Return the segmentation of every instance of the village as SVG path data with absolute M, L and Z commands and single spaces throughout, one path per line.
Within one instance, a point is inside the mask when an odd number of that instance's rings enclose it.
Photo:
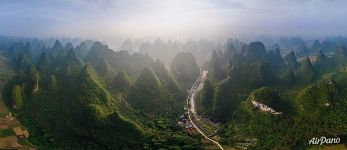
M 0 122 L 0 149 L 10 149 L 29 150 L 34 149 L 32 144 L 28 141 L 29 134 L 28 129 L 27 129 L 14 117 L 13 117 L 11 113 L 5 114 L 6 113 L 1 113 Z

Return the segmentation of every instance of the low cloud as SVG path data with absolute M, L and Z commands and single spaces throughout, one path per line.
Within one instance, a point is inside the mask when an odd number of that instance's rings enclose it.
M 248 35 L 270 34 L 289 35 L 345 35 L 347 31 L 343 28 L 347 25 L 347 20 L 343 18 L 347 11 L 344 7 L 347 6 L 347 1 L 341 0 L 249 0 L 201 0 L 197 1 L 189 0 L 169 0 L 165 1 L 159 0 L 60 0 L 45 1 L 33 0 L 28 1 L 12 0 L 2 0 L 0 3 L 0 26 L 2 35 L 47 36 L 68 36 L 109 37 L 113 35 L 118 36 L 134 36 L 138 37 L 149 36 L 197 37 L 208 36 L 213 38 L 247 34 Z

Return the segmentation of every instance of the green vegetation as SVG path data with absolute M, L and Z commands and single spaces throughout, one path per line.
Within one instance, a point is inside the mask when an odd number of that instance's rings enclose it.
M 196 62 L 194 56 L 190 53 L 186 53 L 182 52 L 180 53 L 179 53 L 173 58 L 170 69 L 172 74 L 182 86 L 184 89 L 188 89 L 195 81 L 199 74 L 199 70 Z
M 298 63 L 294 52 L 291 52 L 282 59 L 269 50 L 267 53 L 259 43 L 251 43 L 248 48 L 244 53 L 230 59 L 229 66 L 218 73 L 228 72 L 228 76 L 223 79 L 215 80 L 216 75 L 210 76 L 213 87 L 205 86 L 201 95 L 206 95 L 206 91 L 211 91 L 212 88 L 216 90 L 210 94 L 214 93 L 213 104 L 203 110 L 213 110 L 211 114 L 225 125 L 219 132 L 222 137 L 222 143 L 229 145 L 244 147 L 245 145 L 250 149 L 290 148 L 297 149 L 298 147 L 307 148 L 307 141 L 313 137 L 319 137 L 323 135 L 327 137 L 344 137 L 347 135 L 346 124 L 347 112 L 345 99 L 346 77 L 345 67 L 347 63 L 346 50 L 343 46 L 336 48 L 336 53 L 331 57 L 325 56 L 319 47 L 319 43 L 315 42 L 313 48 L 316 53 L 316 58 L 313 64 L 308 56 Z M 260 102 L 280 114 L 275 114 L 268 110 L 261 110 L 259 106 L 256 107 L 251 101 Z M 275 65 L 285 61 L 286 65 Z M 215 69 L 210 68 L 211 73 L 216 73 Z M 206 107 L 202 102 L 200 108 Z M 302 50 L 301 56 L 305 50 Z
M 131 105 L 135 109 L 142 110 L 150 114 L 161 115 L 165 116 L 170 118 L 179 116 L 179 114 L 183 112 L 184 99 L 182 94 L 174 81 L 173 82 L 170 76 L 168 80 L 161 77 L 161 81 L 151 68 L 147 67 L 146 66 L 130 90 L 127 100 Z
M 289 68 L 293 69 L 294 70 L 299 66 L 297 61 L 296 58 L 295 54 L 292 50 L 289 54 L 284 57 L 284 60 L 285 58 L 287 65 L 288 63 Z
M 126 93 L 129 89 L 131 85 L 130 80 L 127 74 L 124 70 L 121 70 L 117 75 L 113 81 L 112 86 L 119 92 L 121 92 Z
M 224 57 L 223 58 L 223 53 L 220 51 L 213 51 L 211 55 L 211 58 L 209 62 L 209 68 L 208 66 L 209 71 L 208 75 L 211 80 L 221 80 L 225 78 L 226 74 L 224 68 L 226 67 L 227 63 Z M 231 55 L 230 53 L 229 55 Z
M 130 92 L 128 102 L 135 108 L 144 110 L 148 112 L 153 112 L 157 111 L 155 109 L 160 107 L 164 100 L 160 99 L 161 89 L 160 84 L 161 84 L 158 78 L 150 68 L 146 67 L 137 79 L 135 83 Z
M 65 53 L 64 48 L 62 44 L 58 39 L 54 44 L 52 48 L 51 55 L 51 57 L 55 58 L 60 57 L 62 57 L 64 54 Z
M 13 113 L 30 132 L 30 138 L 19 142 L 25 145 L 34 144 L 39 149 L 204 149 L 200 135 L 189 136 L 177 123 L 184 110 L 186 94 L 185 90 L 190 88 L 198 76 L 202 58 L 187 52 L 180 52 L 174 57 L 169 65 L 160 60 L 154 60 L 149 56 L 137 53 L 131 54 L 131 41 L 123 43 L 127 50 L 114 51 L 101 42 L 84 41 L 75 48 L 71 42 L 64 46 L 60 41 L 56 41 L 51 49 L 39 44 L 14 43 L 1 45 L 0 62 L 0 71 L 4 71 L 1 83 L 5 85 L 2 90 L 4 104 L 10 106 Z M 315 41 L 310 49 L 304 44 L 297 44 L 298 52 L 291 52 L 283 58 L 278 45 L 266 50 L 262 42 L 253 42 L 247 45 L 239 42 L 229 41 L 224 49 L 213 49 L 210 61 L 205 63 L 204 68 L 210 70 L 196 101 L 198 113 L 204 116 L 195 121 L 205 133 L 213 134 L 217 127 L 204 118 L 210 118 L 222 124 L 217 134 L 223 144 L 229 146 L 242 146 L 252 149 L 293 148 L 307 148 L 307 140 L 324 135 L 328 137 L 346 137 L 347 91 L 347 51 L 345 47 L 336 45 L 335 53 L 332 57 L 324 52 L 332 51 L 328 43 Z M 144 44 L 140 50 L 158 56 L 150 45 Z M 312 53 L 316 54 L 299 61 L 296 57 L 302 57 Z M 1 64 L 12 69 L 15 75 L 11 75 Z M 2 130 L 0 136 L 13 135 L 8 131 Z M 260 109 L 266 106 L 279 113 Z M 167 45 L 159 40 L 153 45 Z M 253 101 L 263 104 L 256 106 Z M 166 66 L 171 66 L 169 71 Z
M 298 79 L 299 81 L 300 79 L 302 83 L 303 82 L 309 83 L 313 80 L 315 76 L 314 77 L 314 72 L 313 67 L 309 58 L 307 57 L 302 63 L 298 69 L 296 75 L 297 73 Z
M 213 135 L 216 130 L 217 130 L 217 128 L 207 120 L 204 118 L 195 118 L 194 121 L 195 119 L 194 123 L 195 121 L 196 125 L 200 127 L 200 128 L 203 132 L 204 133 L 207 135 Z
M 31 65 L 28 72 L 29 74 L 29 84 L 32 86 L 28 89 L 31 89 L 31 93 L 33 94 L 37 92 L 38 92 L 39 88 L 39 84 L 40 76 L 34 65 Z
M 10 128 L 8 129 L 6 129 L 0 130 L 0 138 L 4 137 L 13 136 L 15 135 L 14 131 Z
M 249 62 L 254 62 L 258 60 L 266 57 L 266 52 L 264 44 L 260 42 L 253 42 L 249 44 L 247 49 L 244 55 L 246 60 L 251 61 Z
M 4 90 L 4 97 L 11 107 L 15 105 L 15 112 L 20 121 L 27 127 L 30 133 L 29 141 L 41 149 L 148 149 L 171 148 L 196 149 L 201 145 L 200 140 L 190 137 L 180 128 L 176 126 L 178 117 L 183 113 L 184 100 L 185 93 L 183 93 L 179 84 L 161 61 L 153 61 L 150 57 L 139 54 L 130 55 L 127 51 L 115 52 L 99 42 L 92 43 L 89 51 L 85 42 L 75 48 L 70 43 L 63 47 L 61 42 L 56 41 L 52 48 L 36 54 L 30 53 L 30 58 L 23 46 L 16 44 L 16 54 L 23 55 L 25 59 L 12 59 L 13 68 L 17 74 L 6 83 Z M 29 144 L 28 141 L 19 141 L 24 144 Z M 11 53 L 8 57 L 15 55 Z
M 283 81 L 288 85 L 294 84 L 295 82 L 295 76 L 294 71 L 290 68 L 288 68 L 284 76 L 283 77 Z
M 98 63 L 98 67 L 97 65 L 96 69 L 100 76 L 102 76 L 105 80 L 107 82 L 111 82 L 115 75 L 115 70 L 111 67 L 106 58 L 104 58 Z
M 59 85 L 56 87 L 57 82 L 55 80 L 54 76 L 50 76 L 50 88 L 42 87 L 43 90 L 39 93 L 35 95 L 34 94 L 32 99 L 27 99 L 24 103 L 24 112 L 22 115 L 33 118 L 35 122 L 47 130 L 49 134 L 54 135 L 55 139 L 57 139 L 58 144 L 62 141 L 69 140 L 70 142 L 66 145 L 82 142 L 82 141 L 89 142 L 93 141 L 98 143 L 92 145 L 107 146 L 108 148 L 131 147 L 141 147 L 140 145 L 134 144 L 136 140 L 140 141 L 143 136 L 143 129 L 137 124 L 118 112 L 120 102 L 118 98 L 111 95 L 99 81 L 99 78 L 91 66 L 88 63 L 81 71 L 77 78 L 70 80 L 73 84 L 67 85 Z M 77 139 L 68 135 L 71 133 L 79 133 L 74 136 L 80 137 Z M 85 141 L 87 137 L 93 137 L 92 139 Z M 35 113 L 31 110 L 35 108 Z M 65 108 L 61 109 L 62 105 Z M 112 130 L 112 128 L 116 129 L 118 130 Z M 48 122 L 47 120 L 52 120 Z
M 289 102 L 282 99 L 275 90 L 272 89 L 267 87 L 263 87 L 253 91 L 250 95 L 247 100 L 247 103 L 250 108 L 255 106 L 250 106 L 252 100 L 264 104 L 269 107 L 273 109 L 286 115 L 287 114 L 292 110 L 291 105 Z
M 213 106 L 213 102 L 215 94 L 215 90 L 213 86 L 209 80 L 207 78 L 204 83 L 203 89 L 200 94 L 202 96 L 199 99 L 199 103 L 198 103 L 200 107 L 198 107 L 199 114 L 203 114 L 208 116 L 212 116 L 213 110 L 214 109 L 210 107 Z
M 302 89 L 294 95 L 296 101 L 291 101 L 289 97 L 282 98 L 270 88 L 261 88 L 252 92 L 247 101 L 243 102 L 242 106 L 235 112 L 233 122 L 229 124 L 229 126 L 226 133 L 221 134 L 225 136 L 225 140 L 231 140 L 237 143 L 245 140 L 248 138 L 254 138 L 258 139 L 256 144 L 252 148 L 259 149 L 268 149 L 275 146 L 283 146 L 295 143 L 298 145 L 302 145 L 307 140 L 320 135 L 335 137 L 340 137 L 347 133 L 343 126 L 344 126 L 346 109 L 341 107 L 345 107 L 341 100 L 337 99 L 336 86 L 332 81 L 322 80 L 322 81 L 313 86 Z M 267 105 L 274 109 L 283 113 L 279 115 L 273 115 L 268 112 L 262 112 L 255 108 L 250 102 L 250 98 Z M 228 136 L 235 136 L 235 134 L 240 138 L 232 139 Z
M 15 85 L 12 90 L 12 99 L 11 99 L 12 101 L 11 102 L 13 106 L 17 109 L 21 109 L 22 105 L 23 105 L 24 93 L 23 88 L 21 86 L 17 85 Z

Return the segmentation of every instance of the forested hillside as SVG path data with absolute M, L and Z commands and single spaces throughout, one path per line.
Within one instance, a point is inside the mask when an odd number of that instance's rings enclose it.
M 159 59 L 155 60 L 150 56 L 126 50 L 115 51 L 101 42 L 82 41 L 76 46 L 69 42 L 63 43 L 57 39 L 50 47 L 43 42 L 27 39 L 26 43 L 2 40 L 1 48 L 2 94 L 4 104 L 28 129 L 31 135 L 28 140 L 39 149 L 157 149 L 161 148 L 172 149 L 202 149 L 206 147 L 201 137 L 196 134 L 189 134 L 177 124 L 186 110 L 186 90 L 190 89 L 202 70 L 208 70 L 208 74 L 195 103 L 198 114 L 220 124 L 214 136 L 225 146 L 254 149 L 289 148 L 308 148 L 306 141 L 313 137 L 327 136 L 345 138 L 347 133 L 346 127 L 347 109 L 345 100 L 347 55 L 347 49 L 342 43 L 328 48 L 316 42 L 311 49 L 304 48 L 306 52 L 292 51 L 284 55 L 279 45 L 268 46 L 260 42 L 243 43 L 236 40 L 228 40 L 224 48 L 211 52 L 210 59 L 202 66 L 197 64 L 194 55 L 188 52 L 180 52 L 173 56 L 170 65 Z
M 75 47 L 69 42 L 64 46 L 58 39 L 50 49 L 41 45 L 31 46 L 33 42 L 24 43 L 16 43 L 1 47 L 2 54 L 6 59 L 5 65 L 13 69 L 14 76 L 7 80 L 3 92 L 4 100 L 12 110 L 29 129 L 32 135 L 29 140 L 40 149 L 50 149 L 54 148 L 73 149 L 148 149 L 176 146 L 197 147 L 200 141 L 190 137 L 175 125 L 178 118 L 183 112 L 185 95 L 179 83 L 160 59 L 155 61 L 151 57 L 136 53 L 130 54 L 126 51 L 120 51 L 116 52 L 100 42 L 95 42 L 88 48 L 85 41 Z M 180 76 L 184 79 L 189 78 L 191 82 L 196 76 L 196 74 L 184 74 Z M 192 61 L 186 59 L 192 59 L 196 71 L 197 67 L 194 58 L 181 58 L 180 61 Z M 187 67 L 186 72 L 191 70 Z
M 219 132 L 223 139 L 223 144 L 246 148 L 242 143 L 246 143 L 246 147 L 254 149 L 270 149 L 274 147 L 289 148 L 295 149 L 308 147 L 307 141 L 314 137 L 326 136 L 327 137 L 340 137 L 343 139 L 347 136 L 346 124 L 347 104 L 344 90 L 346 89 L 345 79 L 347 75 L 346 68 L 347 64 L 346 49 L 344 45 L 337 45 L 329 49 L 316 42 L 307 53 L 296 53 L 292 51 L 283 57 L 281 56 L 280 47 L 274 50 L 267 50 L 262 42 L 252 42 L 242 51 L 237 51 L 231 42 L 229 48 L 224 51 L 214 51 L 209 62 L 209 80 L 206 80 L 204 88 L 200 94 L 200 111 L 208 117 L 216 119 L 226 125 Z M 334 55 L 326 56 L 327 51 L 335 51 Z M 302 56 L 299 62 L 296 54 Z M 308 55 L 311 53 L 316 53 L 313 55 Z

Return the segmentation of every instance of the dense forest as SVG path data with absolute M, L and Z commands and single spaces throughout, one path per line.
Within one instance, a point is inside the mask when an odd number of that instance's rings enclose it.
M 4 103 L 9 109 L 30 132 L 29 142 L 39 149 L 206 149 L 203 138 L 198 134 L 189 134 L 177 124 L 181 115 L 185 113 L 187 90 L 191 88 L 202 70 L 208 70 L 208 74 L 196 102 L 198 114 L 221 124 L 216 135 L 222 145 L 239 148 L 258 149 L 284 148 L 291 149 L 302 149 L 308 147 L 307 141 L 313 137 L 340 137 L 345 145 L 347 132 L 347 107 L 345 90 L 347 89 L 347 41 L 344 37 L 328 38 L 324 41 L 305 41 L 300 38 L 281 38 L 275 43 L 252 42 L 248 44 L 232 38 L 222 45 L 207 41 L 189 42 L 182 44 L 157 40 L 152 43 L 137 44 L 138 50 L 131 48 L 137 46 L 128 39 L 124 42 L 120 50 L 116 51 L 99 41 L 60 41 L 49 42 L 37 39 L 0 37 L 1 90 Z M 159 57 L 163 52 L 172 50 L 165 59 Z M 255 104 L 269 107 L 265 111 Z M 195 50 L 189 51 L 189 45 Z M 175 49 L 175 45 L 182 45 Z M 200 57 L 204 53 L 207 57 Z
M 180 82 L 191 83 L 197 76 L 199 72 L 194 58 L 192 66 L 186 66 L 185 63 L 192 63 L 189 59 L 194 56 L 188 53 L 178 53 L 176 57 L 177 60 L 170 71 L 160 59 L 154 60 L 147 55 L 137 53 L 131 54 L 127 51 L 114 51 L 107 46 L 97 41 L 92 44 L 87 44 L 91 41 L 85 41 L 74 47 L 72 43 L 62 44 L 58 39 L 51 47 L 47 47 L 43 41 L 28 39 L 25 44 L 21 41 L 9 38 L 1 38 L 1 55 L 3 59 L 3 65 L 9 68 L 12 73 L 4 83 L 2 92 L 6 104 L 19 119 L 29 130 L 31 134 L 29 141 L 40 149 L 52 149 L 56 148 L 69 149 L 147 149 L 183 147 L 186 149 L 199 148 L 200 140 L 187 135 L 176 123 L 183 110 L 185 102 L 185 88 L 181 87 Z
M 47 0 L 0 0 L 0 150 L 262 150 L 347 150 L 347 19 L 343 18 L 347 12 L 347 0 Z
M 201 105 L 199 111 L 204 115 L 222 122 L 223 126 L 218 132 L 223 138 L 222 143 L 226 145 L 231 145 L 251 149 L 269 149 L 273 148 L 300 149 L 308 148 L 308 141 L 313 137 L 341 137 L 342 143 L 346 143 L 347 104 L 345 96 L 347 71 L 346 72 L 347 58 L 346 40 L 340 37 L 337 41 L 328 39 L 322 43 L 317 40 L 314 41 L 311 48 L 307 48 L 306 43 L 302 41 L 301 44 L 296 45 L 286 40 L 280 39 L 278 44 L 267 46 L 260 42 L 252 42 L 244 46 L 240 49 L 234 46 L 231 41 L 224 51 L 213 51 L 209 65 L 206 67 L 209 71 L 209 80 L 206 80 L 203 90 L 200 92 L 199 101 Z M 282 51 L 279 45 L 283 45 L 283 47 L 297 47 L 292 50 L 282 57 Z M 271 111 L 260 106 L 260 104 L 264 105 L 272 109 Z M 287 45 L 282 42 L 291 43 Z M 306 47 L 302 50 L 303 45 Z

